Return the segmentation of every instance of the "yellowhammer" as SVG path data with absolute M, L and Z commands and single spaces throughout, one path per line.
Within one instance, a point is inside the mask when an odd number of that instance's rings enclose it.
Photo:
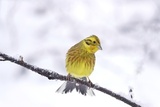
M 82 79 L 87 81 L 88 78 L 89 80 L 89 76 L 92 72 L 94 68 L 95 62 L 95 52 L 100 49 L 101 50 L 102 50 L 99 38 L 95 35 L 91 35 L 91 36 L 86 38 L 73 46 L 68 50 L 66 57 L 66 69 L 68 73 L 68 76 L 72 76 L 76 78 Z M 89 94 L 90 95 L 95 95 L 92 89 L 84 85 L 75 83 L 76 82 L 70 82 L 68 81 L 64 83 L 57 89 L 57 92 L 64 93 L 72 92 L 72 91 L 74 88 L 83 95 Z

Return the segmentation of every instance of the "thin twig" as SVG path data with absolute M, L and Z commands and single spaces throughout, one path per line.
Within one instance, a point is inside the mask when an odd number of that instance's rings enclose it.
M 64 76 L 57 73 L 53 71 L 45 69 L 40 68 L 27 63 L 23 61 L 23 57 L 21 57 L 18 59 L 12 58 L 14 57 L 9 56 L 6 54 L 0 52 L 0 55 L 4 60 L 12 62 L 24 67 L 33 71 L 41 75 L 46 77 L 50 80 L 59 79 L 57 80 L 70 81 L 74 81 L 80 84 L 83 84 L 87 86 L 95 89 L 102 92 L 107 94 L 121 101 L 122 101 L 127 104 L 133 107 L 141 107 L 141 106 L 126 98 L 107 89 L 97 85 L 93 84 L 92 84 L 89 82 L 77 79 L 77 78 L 72 77 L 68 80 L 67 76 Z

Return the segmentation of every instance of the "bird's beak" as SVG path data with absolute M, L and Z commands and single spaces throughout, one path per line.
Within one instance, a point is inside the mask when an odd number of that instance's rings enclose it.
M 102 48 L 100 44 L 98 47 L 99 50 L 102 50 Z

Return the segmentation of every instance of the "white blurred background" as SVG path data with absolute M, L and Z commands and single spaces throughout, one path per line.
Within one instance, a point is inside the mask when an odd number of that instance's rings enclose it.
M 17 58 L 21 55 L 24 59 L 24 61 L 42 68 L 50 69 L 66 76 L 65 65 L 65 54 L 70 47 L 81 40 L 93 34 L 97 35 L 101 40 L 103 50 L 96 53 L 96 65 L 94 71 L 90 77 L 92 82 L 111 90 L 130 99 L 129 89 L 133 88 L 133 101 L 136 102 L 144 107 L 160 107 L 159 98 L 160 100 L 160 65 L 160 0 L 74 0 L 0 0 L 0 52 L 2 52 Z M 60 81 L 50 80 L 35 73 L 10 62 L 6 61 L 7 62 L 0 62 L 0 107 L 62 107 L 66 106 L 75 107 L 95 106 L 110 107 L 129 107 L 128 105 L 114 98 L 95 90 L 96 95 L 95 97 L 83 96 L 75 92 L 64 95 L 64 94 L 55 93 L 56 89 L 64 82 Z

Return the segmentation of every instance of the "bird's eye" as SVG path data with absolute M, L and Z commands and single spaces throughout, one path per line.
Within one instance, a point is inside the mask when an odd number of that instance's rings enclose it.
M 96 42 L 97 41 L 93 41 L 94 45 Z

